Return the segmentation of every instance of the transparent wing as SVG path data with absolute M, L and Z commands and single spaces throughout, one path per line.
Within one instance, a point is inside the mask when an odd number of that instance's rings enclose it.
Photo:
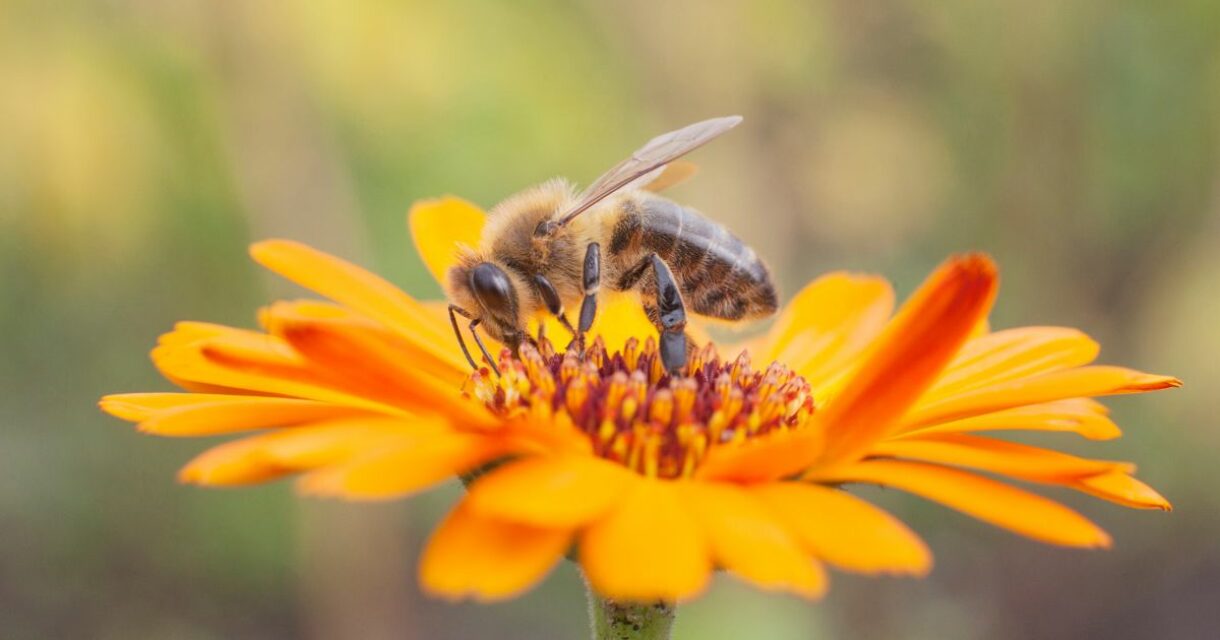
M 580 194 L 575 204 L 559 218 L 558 225 L 562 226 L 598 202 L 644 177 L 655 178 L 649 175 L 661 169 L 667 164 L 723 134 L 741 122 L 741 116 L 734 115 L 701 121 L 656 137 L 600 177 Z

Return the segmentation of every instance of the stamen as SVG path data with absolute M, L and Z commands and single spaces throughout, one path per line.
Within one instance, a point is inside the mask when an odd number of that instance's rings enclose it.
M 778 362 L 761 371 L 754 370 L 747 352 L 724 362 L 712 344 L 690 350 L 685 377 L 671 377 L 666 371 L 653 338 L 628 340 L 621 352 L 608 352 L 599 337 L 583 353 L 574 346 L 559 354 L 545 337 L 535 345 L 523 345 L 516 359 L 505 349 L 500 358 L 501 377 L 475 372 L 465 386 L 469 395 L 506 419 L 526 415 L 540 424 L 568 425 L 587 434 L 595 454 L 650 477 L 673 478 L 691 476 L 712 448 L 739 445 L 753 437 L 802 427 L 815 412 L 812 391 L 805 380 Z

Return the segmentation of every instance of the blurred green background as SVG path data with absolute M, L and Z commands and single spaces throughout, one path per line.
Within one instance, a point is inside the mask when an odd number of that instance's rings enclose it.
M 820 604 L 757 592 L 725 579 L 679 615 L 678 638 L 1206 638 L 1220 634 L 1220 514 L 1216 380 L 1220 341 L 1220 4 L 1211 0 L 1080 2 L 773 0 L 737 3 L 622 1 L 273 2 L 5 0 L 0 12 L 0 638 L 578 638 L 587 633 L 581 581 L 568 565 L 524 598 L 496 605 L 453 605 L 424 598 L 415 588 L 414 563 L 423 538 L 459 490 L 454 486 L 409 501 L 367 506 L 297 499 L 284 484 L 232 492 L 176 485 L 173 471 L 206 443 L 146 437 L 95 410 L 95 398 L 106 392 L 167 389 L 145 357 L 156 336 L 181 318 L 252 326 L 256 307 L 293 290 L 256 270 L 244 254 L 248 241 L 273 236 L 303 240 L 373 268 L 419 296 L 439 295 L 410 247 L 403 216 L 414 199 L 453 192 L 488 206 L 519 188 L 557 174 L 586 182 L 652 135 L 709 116 L 741 112 L 746 124 L 694 156 L 703 173 L 671 194 L 726 222 L 770 260 L 786 292 L 826 270 L 847 268 L 887 273 L 905 295 L 948 252 L 981 248 L 998 257 L 1005 278 L 994 325 L 1059 324 L 1081 327 L 1103 341 L 1103 360 L 1183 377 L 1185 390 L 1109 402 L 1128 435 L 1110 444 L 1054 439 L 1064 449 L 1139 461 L 1142 475 L 1176 503 L 1174 514 L 1148 513 L 1062 496 L 1116 534 L 1113 552 L 1085 552 L 1041 546 L 907 496 L 870 492 L 928 538 L 938 565 L 929 579 L 870 579 L 840 574 Z

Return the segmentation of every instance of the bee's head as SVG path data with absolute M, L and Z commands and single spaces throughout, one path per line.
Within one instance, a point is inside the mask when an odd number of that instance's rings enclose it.
M 491 261 L 466 260 L 450 269 L 448 286 L 450 297 L 454 303 L 480 318 L 480 324 L 489 335 L 515 351 L 525 337 L 524 325 L 521 320 L 521 304 L 519 291 L 523 291 L 519 276 Z

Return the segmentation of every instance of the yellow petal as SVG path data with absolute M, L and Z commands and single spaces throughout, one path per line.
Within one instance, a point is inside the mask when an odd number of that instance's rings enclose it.
M 759 498 L 796 538 L 813 554 L 843 569 L 867 573 L 894 573 L 923 575 L 931 568 L 932 556 L 921 539 L 897 519 L 880 509 L 841 490 L 795 482 L 775 482 L 751 486 L 750 491 Z
M 570 544 L 572 536 L 570 530 L 538 528 L 488 517 L 477 512 L 464 502 L 457 506 L 434 532 L 421 555 L 419 577 L 421 587 L 430 594 L 451 599 L 470 597 L 484 601 L 505 599 L 521 593 L 539 582 L 559 561 Z
M 860 482 L 892 487 L 915 494 L 950 507 L 989 523 L 1047 543 L 1081 547 L 1108 547 L 1111 539 L 1104 531 L 1076 512 L 1052 500 L 971 473 L 924 463 L 890 460 L 872 460 L 855 463 L 829 472 L 818 480 L 830 482 Z
M 717 564 L 759 587 L 791 591 L 808 598 L 819 598 L 826 589 L 826 575 L 821 565 L 804 550 L 772 514 L 745 489 L 732 484 L 699 482 L 677 482 L 682 498 L 701 524 Z
M 1003 430 L 1021 430 L 1063 432 L 1072 432 L 1093 440 L 1107 440 L 1119 437 L 1122 431 L 1107 416 L 1108 410 L 1099 402 L 1085 398 L 1071 398 L 1069 399 L 1012 408 L 948 422 L 939 423 L 904 431 L 901 437 L 915 437 L 937 433 L 958 433 Z
M 967 342 L 935 384 L 921 400 L 921 404 L 990 384 L 1088 364 L 1096 358 L 1100 348 L 1090 337 L 1075 329 L 1056 327 L 1027 327 L 996 332 Z
M 1110 366 L 1087 366 L 992 384 L 918 406 L 905 418 L 904 423 L 911 426 L 921 426 L 963 418 L 1024 405 L 1041 403 L 1068 398 L 1142 392 L 1181 386 L 1180 381 L 1171 377 L 1148 374 L 1126 368 Z
M 952 259 L 940 267 L 915 293 L 872 346 L 856 371 L 837 395 L 814 416 L 814 421 L 826 434 L 825 462 L 830 463 L 853 459 L 866 453 L 872 443 L 894 430 L 894 424 L 935 380 L 991 306 L 997 286 L 995 264 L 983 255 L 969 255 Z
M 610 509 L 638 477 L 620 465 L 590 456 L 565 455 L 561 456 L 535 456 L 508 463 L 478 479 L 470 488 L 467 500 L 472 509 L 485 516 L 537 526 L 573 529 L 584 525 L 600 516 Z
M 302 477 L 297 487 L 304 493 L 358 500 L 381 500 L 403 497 L 472 470 L 509 452 L 502 440 L 479 435 L 446 430 L 398 439 L 338 465 L 325 467 Z
M 689 161 L 678 159 L 667 164 L 659 175 L 641 188 L 655 193 L 668 189 L 689 179 L 698 173 L 698 165 Z
M 1154 489 L 1125 472 L 1116 470 L 1112 472 L 1078 480 L 1073 487 L 1083 492 L 1127 507 L 1149 509 L 1172 510 L 1171 504 Z
M 675 601 L 690 598 L 705 589 L 712 569 L 708 544 L 699 526 L 680 500 L 673 482 L 646 479 L 636 482 L 616 508 L 584 531 L 580 543 L 580 562 L 592 587 L 603 596 L 626 601 L 649 602 L 658 600 Z
M 408 223 L 417 251 L 426 266 L 442 288 L 446 287 L 448 270 L 457 264 L 457 253 L 459 245 L 475 247 L 479 245 L 486 216 L 482 209 L 466 200 L 452 196 L 444 196 L 440 198 L 419 201 L 413 204 L 408 214 Z
M 250 252 L 256 262 L 284 277 L 384 324 L 439 358 L 451 360 L 453 366 L 462 367 L 463 363 L 449 327 L 436 321 L 420 303 L 387 281 L 352 264 L 299 243 L 283 240 L 269 240 L 252 245 Z
M 962 466 L 1037 482 L 1067 483 L 1077 479 L 1127 468 L 1129 465 L 1106 461 L 1086 459 L 1052 450 L 989 438 L 959 434 L 942 434 L 916 438 L 907 438 L 876 443 L 871 453 L 878 456 L 890 456 L 956 466 Z
M 833 273 L 821 277 L 808 285 L 784 308 L 768 336 L 768 345 L 763 355 L 766 361 L 776 360 L 787 363 L 792 369 L 802 374 L 816 388 L 836 371 L 844 367 L 882 330 L 893 309 L 894 294 L 887 281 L 878 277 L 844 273 Z

